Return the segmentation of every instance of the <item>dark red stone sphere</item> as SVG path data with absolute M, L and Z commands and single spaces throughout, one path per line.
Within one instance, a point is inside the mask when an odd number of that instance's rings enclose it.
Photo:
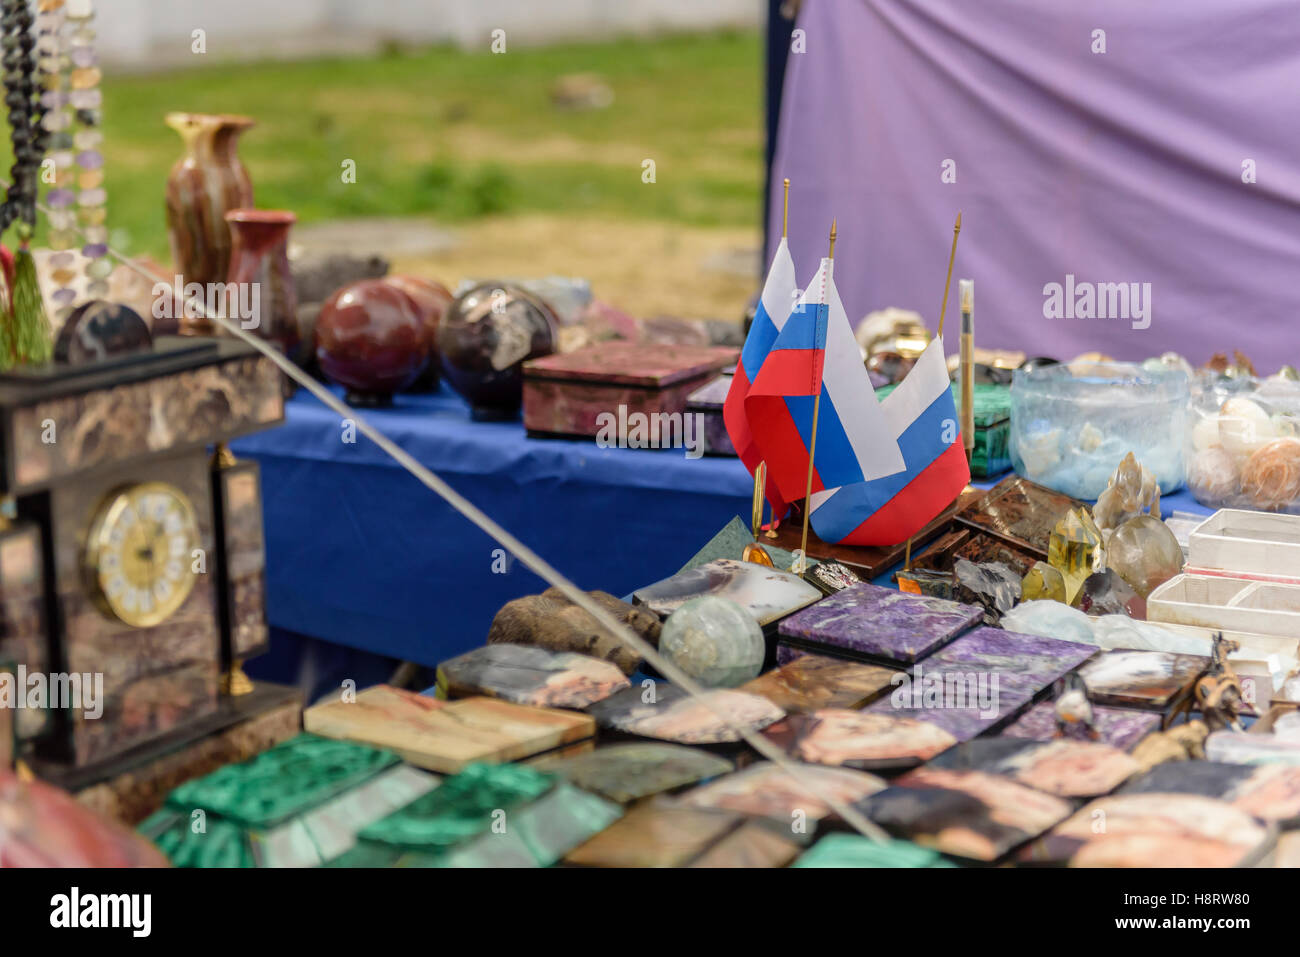
M 404 274 L 398 274 L 384 277 L 384 282 L 399 289 L 410 297 L 427 332 L 429 345 L 429 360 L 425 369 L 408 389 L 414 392 L 425 392 L 435 390 L 439 382 L 439 364 L 437 340 L 439 326 L 454 297 L 448 288 L 437 281 Z
M 558 322 L 550 308 L 539 299 L 519 287 L 499 282 L 483 282 L 458 296 L 447 311 L 439 330 L 439 349 L 443 373 L 451 386 L 471 404 L 474 417 L 480 419 L 506 419 L 516 416 L 522 403 L 522 365 L 526 360 L 548 355 L 555 351 Z
M 352 283 L 340 288 L 324 303 L 316 321 L 317 358 L 322 372 L 329 380 L 347 388 L 349 402 L 362 405 L 380 405 L 390 403 L 392 394 L 411 385 L 423 370 L 428 360 L 429 348 L 427 331 L 411 299 L 406 293 L 382 280 L 372 279 Z

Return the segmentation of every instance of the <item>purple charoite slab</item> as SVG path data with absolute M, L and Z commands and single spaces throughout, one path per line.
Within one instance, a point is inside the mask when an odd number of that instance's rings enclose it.
M 1158 730 L 1162 719 L 1158 712 L 1131 710 L 1093 704 L 1094 723 L 1100 741 L 1129 752 L 1148 734 Z M 1053 740 L 1057 735 L 1055 702 L 1050 700 L 1035 704 L 1001 732 L 1003 736 L 1042 741 Z M 1077 740 L 1088 740 L 1086 731 L 1081 725 L 1067 726 L 1066 737 Z
M 899 662 L 913 662 L 937 649 L 982 619 L 984 613 L 982 608 L 938 598 L 908 594 L 868 583 L 861 583 L 845 589 L 781 621 L 778 632 L 783 636 L 824 646 L 827 653 L 833 654 L 838 650 Z
M 1036 695 L 1099 651 L 1092 645 L 1010 632 L 990 627 L 980 627 L 963 635 L 914 666 L 899 686 L 864 710 L 923 720 L 945 729 L 960 741 L 970 740 L 1028 706 Z

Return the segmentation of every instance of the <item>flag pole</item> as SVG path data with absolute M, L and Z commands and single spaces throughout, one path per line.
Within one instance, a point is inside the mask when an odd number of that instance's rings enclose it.
M 781 202 L 781 239 L 787 238 L 790 224 L 790 178 L 785 176 L 785 197 Z M 758 488 L 767 488 L 767 462 L 759 464 L 759 471 L 763 471 L 763 479 L 759 480 L 757 475 L 754 476 L 754 501 L 758 503 L 758 509 L 762 510 L 762 503 L 758 496 Z M 774 507 L 772 511 L 772 527 L 766 533 L 768 538 L 776 538 L 776 527 L 780 520 Z M 754 541 L 758 542 L 758 528 L 755 524 Z M 759 511 L 759 518 L 762 518 L 762 511 Z
M 953 233 L 953 238 L 948 265 L 938 327 L 937 337 L 941 339 L 943 334 L 944 321 L 946 313 L 946 305 L 948 297 L 958 238 L 961 228 L 961 212 L 959 211 L 956 217 Z
M 953 230 L 953 238 L 948 263 L 937 333 L 937 338 L 942 340 L 945 315 L 956 251 L 958 238 L 961 228 L 961 212 L 959 211 L 956 217 Z M 910 570 L 912 543 L 912 537 L 909 536 L 906 543 L 904 570 Z
M 973 367 L 974 363 L 973 326 L 973 280 L 965 279 L 959 282 L 960 292 L 959 308 L 961 317 L 960 355 L 961 408 L 961 427 L 968 466 L 973 459 L 974 440 L 973 391 L 974 378 Z
M 774 568 L 774 563 L 770 554 L 758 541 L 762 520 L 764 496 L 766 484 L 766 462 L 761 460 L 755 470 L 752 505 L 751 526 L 753 541 L 746 544 L 742 552 L 742 560 Z
M 809 451 L 809 458 L 800 551 L 798 573 L 803 573 L 808 568 L 807 551 L 807 542 L 811 508 L 811 490 L 813 475 L 821 393 L 822 385 L 819 380 L 814 402 L 814 410 Z M 837 221 L 833 220 L 829 240 L 828 260 L 833 262 L 834 248 L 837 235 Z

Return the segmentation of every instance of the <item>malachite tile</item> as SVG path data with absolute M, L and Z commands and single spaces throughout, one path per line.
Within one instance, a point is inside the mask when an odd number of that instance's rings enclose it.
M 953 868 L 959 866 L 933 850 L 903 840 L 876 841 L 856 834 L 829 834 L 821 839 L 791 865 L 797 868 Z
M 542 796 L 556 784 L 556 778 L 525 766 L 472 764 L 458 774 L 448 778 L 437 788 L 366 828 L 359 835 L 362 843 L 384 845 L 391 849 L 438 853 L 504 823 L 507 827 L 516 809 Z
M 524 808 L 511 814 L 501 830 L 491 829 L 451 850 L 438 864 L 444 867 L 549 867 L 566 854 L 617 821 L 624 814 L 620 806 L 561 781 L 552 790 Z
M 244 827 L 266 829 L 317 806 L 399 762 L 396 754 L 352 743 L 301 734 L 241 763 L 227 766 L 176 788 L 167 799 L 167 807 L 187 815 L 198 809 Z
M 242 827 L 214 813 L 185 813 L 168 806 L 141 824 L 140 831 L 160 847 L 176 867 L 302 867 L 322 865 L 353 848 L 359 831 L 437 786 L 437 777 L 404 764 L 387 768 L 351 789 L 267 830 Z

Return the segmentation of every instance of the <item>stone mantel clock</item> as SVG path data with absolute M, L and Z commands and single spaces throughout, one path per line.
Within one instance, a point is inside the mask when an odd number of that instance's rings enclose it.
M 147 349 L 81 365 L 52 364 L 0 373 L 0 494 L 5 514 L 0 519 L 0 658 L 25 667 L 28 674 L 102 676 L 102 699 L 90 709 L 52 700 L 50 709 L 21 709 L 13 715 L 19 751 L 40 774 L 75 788 L 222 729 L 245 717 L 248 708 L 227 692 L 248 684 L 238 665 L 267 646 L 260 486 L 256 463 L 235 461 L 224 445 L 230 438 L 281 423 L 284 413 L 282 375 L 270 360 L 234 339 L 163 337 Z

